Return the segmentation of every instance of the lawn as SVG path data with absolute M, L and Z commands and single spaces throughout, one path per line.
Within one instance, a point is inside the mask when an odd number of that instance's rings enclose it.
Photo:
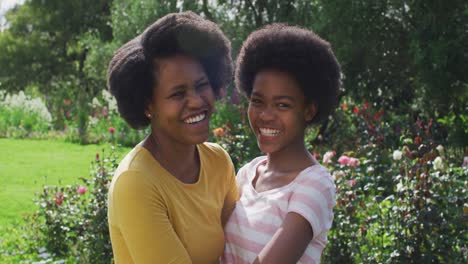
M 89 177 L 90 162 L 94 159 L 97 152 L 102 152 L 103 148 L 107 151 L 109 150 L 109 145 L 79 145 L 61 141 L 47 140 L 36 140 L 0 139 L 0 227 L 14 224 L 16 221 L 21 220 L 22 216 L 35 211 L 36 207 L 34 201 L 35 193 L 41 191 L 43 186 L 48 185 L 60 185 L 61 186 L 80 182 L 79 178 L 84 177 Z M 127 148 L 119 148 L 118 153 L 122 158 L 129 149 Z

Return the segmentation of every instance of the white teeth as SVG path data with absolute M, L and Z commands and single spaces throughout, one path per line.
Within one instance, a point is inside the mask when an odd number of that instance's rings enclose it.
M 267 136 L 277 136 L 280 132 L 279 130 L 268 128 L 260 128 L 259 130 L 262 135 Z
M 202 121 L 204 118 L 205 120 L 206 114 L 202 113 L 204 114 L 200 114 L 196 116 L 185 119 L 184 122 L 187 124 L 191 124 Z

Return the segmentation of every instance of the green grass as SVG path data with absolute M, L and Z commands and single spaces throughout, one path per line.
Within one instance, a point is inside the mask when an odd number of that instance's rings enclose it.
M 97 152 L 101 153 L 103 148 L 109 152 L 109 145 L 89 145 L 83 146 L 66 142 L 50 140 L 0 139 L 0 228 L 12 225 L 22 219 L 22 216 L 34 212 L 37 208 L 34 202 L 35 193 L 41 191 L 43 186 L 47 185 L 52 186 L 63 186 L 69 184 L 80 183 L 79 177 L 89 178 L 90 165 Z M 119 148 L 118 153 L 121 158 L 130 150 L 127 148 Z

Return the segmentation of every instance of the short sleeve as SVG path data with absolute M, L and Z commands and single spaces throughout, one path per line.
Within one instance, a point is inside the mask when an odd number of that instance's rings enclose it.
M 155 184 L 149 181 L 145 174 L 132 171 L 126 171 L 119 176 L 112 189 L 112 204 L 108 205 L 112 207 L 112 223 L 118 227 L 134 263 L 192 263 L 186 250 L 176 234 L 169 220 L 167 209 L 164 200 Z
M 335 187 L 332 178 L 326 173 L 316 175 L 312 175 L 312 177 L 303 177 L 307 179 L 298 182 L 289 200 L 288 212 L 293 212 L 298 214 L 305 218 L 310 224 L 312 228 L 314 238 L 324 232 L 327 232 L 331 227 L 333 220 L 333 208 L 335 204 Z
M 226 152 L 226 156 L 228 165 L 226 185 L 226 194 L 224 202 L 224 204 L 222 212 L 222 223 L 224 224 L 226 223 L 235 207 L 236 202 L 239 198 L 239 193 L 238 188 L 236 182 L 236 178 L 233 164 L 230 158 Z

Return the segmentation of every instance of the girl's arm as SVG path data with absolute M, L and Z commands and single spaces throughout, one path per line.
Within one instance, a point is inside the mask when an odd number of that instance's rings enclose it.
M 255 260 L 253 264 L 260 264 L 264 263 L 273 264 L 280 264 L 297 263 L 303 254 L 313 237 L 313 231 L 311 225 L 305 218 L 298 214 L 293 212 L 289 212 L 286 217 L 281 227 L 275 233 L 272 238 L 262 250 Z

